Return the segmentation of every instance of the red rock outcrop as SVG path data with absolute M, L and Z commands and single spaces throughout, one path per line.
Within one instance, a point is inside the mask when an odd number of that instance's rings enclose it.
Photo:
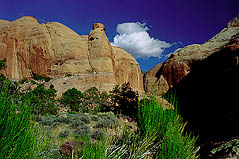
M 125 82 L 129 82 L 135 90 L 142 92 L 143 90 L 143 82 L 141 72 L 138 64 L 134 58 L 126 52 L 122 50 L 111 46 L 105 33 L 105 26 L 100 23 L 93 24 L 93 30 L 87 35 L 79 35 L 64 25 L 56 22 L 49 22 L 45 24 L 40 24 L 35 17 L 26 16 L 11 22 L 3 20 L 0 20 L 0 59 L 7 58 L 7 68 L 0 72 L 13 79 L 31 78 L 35 74 L 48 77 L 53 78 L 52 83 L 58 91 L 59 88 L 59 94 L 66 89 L 73 87 L 77 87 L 83 90 L 95 86 L 103 90 L 110 90 L 117 84 L 121 84 Z M 70 75 L 72 77 L 64 77 Z
M 221 140 L 235 136 L 238 136 L 239 130 L 235 127 L 239 121 L 238 93 L 239 87 L 238 80 L 239 82 L 239 24 L 238 17 L 236 17 L 220 32 L 202 45 L 190 45 L 172 54 L 168 60 L 155 70 L 154 69 L 145 74 L 146 81 L 152 78 L 155 80 L 157 85 L 160 86 L 157 82 L 160 77 L 164 77 L 168 86 L 165 92 L 169 92 L 166 95 L 172 92 L 175 94 L 182 117 L 183 116 L 184 120 L 188 122 L 188 128 L 194 131 L 195 135 L 199 135 L 200 142 Z M 145 83 L 147 90 L 151 89 L 149 84 Z
M 144 75 L 144 88 L 147 93 L 151 88 L 152 90 L 152 85 L 157 86 L 161 93 L 165 93 L 176 84 L 183 80 L 191 70 L 194 63 L 205 60 L 206 59 L 213 54 L 221 50 L 222 48 L 227 46 L 232 40 L 235 36 L 239 34 L 239 23 L 238 16 L 228 23 L 227 27 L 220 32 L 208 41 L 201 45 L 197 44 L 190 45 L 185 47 L 178 51 L 172 54 L 168 60 L 162 64 L 157 65 L 149 71 Z

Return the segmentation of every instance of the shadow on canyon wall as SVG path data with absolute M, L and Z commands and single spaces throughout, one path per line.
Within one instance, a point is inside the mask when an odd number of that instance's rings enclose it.
M 176 86 L 172 88 L 169 92 L 176 92 L 176 96 L 178 99 L 178 103 L 180 111 L 185 121 L 187 121 L 189 130 L 194 131 L 195 135 L 199 135 L 199 142 L 203 143 L 207 141 L 220 140 L 234 136 L 238 136 L 239 132 L 238 126 L 239 120 L 239 49 L 233 51 L 229 48 L 225 48 L 208 57 L 207 59 L 193 63 L 191 72 L 180 82 Z

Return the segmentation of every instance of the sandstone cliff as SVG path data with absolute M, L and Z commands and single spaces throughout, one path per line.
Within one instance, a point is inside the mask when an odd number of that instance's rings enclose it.
M 145 86 L 146 90 L 150 90 L 153 82 L 161 89 L 165 89 L 164 92 L 174 92 L 178 100 L 178 104 L 182 115 L 185 120 L 188 121 L 188 128 L 193 129 L 196 134 L 198 134 L 201 142 L 216 140 L 222 140 L 229 137 L 238 136 L 239 130 L 235 127 L 239 121 L 239 106 L 238 102 L 239 78 L 239 24 L 238 17 L 236 17 L 220 32 L 202 45 L 190 45 L 176 52 L 164 63 L 157 66 L 144 75 Z M 160 78 L 164 79 L 166 80 L 160 80 Z
M 111 46 L 105 33 L 105 28 L 103 24 L 97 23 L 93 25 L 93 30 L 87 35 L 79 35 L 64 25 L 56 22 L 49 22 L 41 25 L 35 17 L 26 16 L 11 22 L 3 20 L 0 20 L 0 59 L 7 58 L 7 68 L 1 72 L 10 78 L 16 79 L 29 78 L 33 77 L 33 74 L 36 74 L 53 78 L 51 82 L 55 87 L 59 93 L 73 87 L 77 87 L 82 90 L 95 86 L 103 90 L 111 90 L 114 85 L 126 82 L 130 82 L 134 89 L 143 92 L 143 84 L 141 72 L 138 64 L 133 57 L 122 49 Z M 64 77 L 67 75 L 71 75 L 71 77 Z

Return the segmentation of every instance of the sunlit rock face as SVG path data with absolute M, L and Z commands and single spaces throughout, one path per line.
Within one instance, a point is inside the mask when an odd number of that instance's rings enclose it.
M 71 87 L 77 87 L 82 90 L 95 86 L 103 90 L 111 90 L 116 84 L 120 84 L 126 82 L 130 82 L 131 86 L 136 90 L 143 92 L 143 84 L 142 75 L 138 64 L 132 56 L 120 48 L 112 47 L 105 33 L 105 26 L 100 23 L 93 24 L 93 30 L 87 35 L 79 35 L 61 23 L 55 22 L 49 22 L 45 24 L 40 24 L 36 18 L 30 16 L 26 16 L 11 22 L 3 20 L 0 20 L 0 59 L 7 58 L 7 68 L 1 71 L 2 73 L 10 78 L 16 79 L 29 78 L 33 77 L 33 74 L 50 77 L 54 79 L 52 84 L 58 89 L 63 91 Z M 65 81 L 66 85 L 62 86 L 58 81 Z

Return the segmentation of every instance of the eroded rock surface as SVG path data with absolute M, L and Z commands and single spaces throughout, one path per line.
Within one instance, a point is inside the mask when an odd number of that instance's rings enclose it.
M 112 47 L 105 33 L 105 26 L 100 23 L 93 24 L 93 30 L 87 35 L 79 35 L 61 23 L 55 22 L 49 22 L 45 24 L 39 24 L 36 18 L 30 16 L 26 16 L 11 22 L 3 20 L 0 20 L 0 59 L 7 58 L 7 68 L 1 72 L 10 78 L 15 79 L 31 78 L 35 74 L 49 77 L 54 79 L 52 83 L 56 89 L 62 90 L 62 91 L 71 87 L 76 87 L 84 89 L 94 86 L 99 86 L 98 88 L 105 90 L 111 90 L 114 85 L 129 82 L 134 89 L 143 92 L 143 84 L 141 72 L 138 64 L 134 58 L 126 52 L 119 48 Z M 69 76 L 69 75 L 73 77 L 65 79 L 65 76 Z

